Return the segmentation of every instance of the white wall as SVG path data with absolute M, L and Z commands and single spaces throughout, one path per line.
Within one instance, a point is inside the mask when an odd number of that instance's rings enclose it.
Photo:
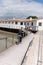
M 33 27 L 34 26 L 36 26 L 36 22 L 38 21 L 32 21 L 30 21 L 28 26 L 32 26 L 31 23 L 32 25 L 32 22 L 33 22 Z
M 1 22 L 0 25 L 0 27 L 4 27 L 9 28 L 21 29 L 22 28 L 20 27 L 25 28 L 24 21 L 22 26 L 21 24 L 20 26 L 20 22 L 17 23 L 19 24 L 15 24 L 15 20 L 14 23 L 10 22 L 11 23 L 6 22 L 8 23 L 3 22 L 5 23 Z
M 7 28 L 8 27 L 9 28 L 11 24 L 12 26 L 14 23 L 13 24 L 10 22 L 11 23 L 5 22 L 7 23 L 3 22 L 5 23 L 1 22 L 0 25 L 0 27 L 6 27 Z
M 41 30 L 43 30 L 43 23 L 43 19 L 39 19 L 41 20 L 37 20 L 37 24 L 39 32 Z M 42 26 L 39 26 L 39 22 L 41 22 L 42 24 Z
M 41 19 L 39 20 L 30 21 L 29 23 L 29 26 L 33 28 L 31 29 L 38 30 L 36 29 L 40 30 L 38 31 L 43 30 L 43 23 L 43 19 Z M 39 22 L 41 22 L 42 24 L 42 26 L 39 26 Z M 33 27 L 31 24 L 33 21 Z M 35 26 L 36 26 L 36 27 L 35 28 Z
M 37 21 L 35 19 L 34 21 L 30 21 L 29 24 L 30 28 L 34 31 L 36 30 L 37 32 Z M 33 25 L 32 26 L 32 24 L 33 24 Z

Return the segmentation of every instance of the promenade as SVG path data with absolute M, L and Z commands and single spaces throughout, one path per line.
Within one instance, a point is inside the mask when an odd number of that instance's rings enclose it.
M 43 31 L 39 32 L 34 35 L 34 39 L 31 46 L 28 51 L 25 59 L 23 65 L 43 65 Z
M 40 32 L 37 32 L 36 34 L 28 33 L 28 36 L 25 37 L 25 38 L 23 38 L 22 42 L 17 45 L 16 44 L 6 50 L 4 52 L 0 53 L 0 65 L 43 65 L 43 31 Z M 27 50 L 29 50 L 27 51 Z M 30 45 L 31 44 L 31 45 Z M 24 58 L 25 57 L 25 58 Z M 24 60 L 24 61 L 23 60 Z M 23 63 L 22 63 L 23 62 Z
M 30 34 L 29 32 L 27 37 L 26 35 L 25 39 L 24 37 L 22 41 L 22 42 L 17 45 L 16 44 L 4 51 L 5 52 L 0 53 L 0 65 L 22 65 L 22 62 L 26 53 L 28 48 L 30 44 L 33 39 L 33 37 L 34 37 L 32 33 Z

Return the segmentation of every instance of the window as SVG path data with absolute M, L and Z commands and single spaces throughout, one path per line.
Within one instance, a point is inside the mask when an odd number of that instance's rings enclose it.
M 24 25 L 26 25 L 26 22 L 24 22 Z
M 18 24 L 18 22 L 15 22 L 15 24 Z
M 39 26 L 42 26 L 42 24 L 43 23 L 39 22 Z
M 4 21 L 3 22 L 4 24 Z
M 14 23 L 12 20 L 12 25 Z
M 31 24 L 33 27 L 33 22 Z
M 29 23 L 26 24 L 29 25 Z
M 10 21 L 7 22 L 10 24 Z
M 5 21 L 5 25 L 7 22 L 8 21 Z
M 23 25 L 23 22 L 20 22 L 20 25 Z

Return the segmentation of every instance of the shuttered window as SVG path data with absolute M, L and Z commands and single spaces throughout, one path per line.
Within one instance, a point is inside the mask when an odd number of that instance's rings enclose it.
M 42 24 L 43 23 L 39 22 L 39 26 L 42 26 Z
M 18 23 L 19 22 L 15 22 L 16 26 Z
M 33 22 L 31 24 L 33 27 Z
M 23 25 L 23 22 L 20 22 L 20 25 Z

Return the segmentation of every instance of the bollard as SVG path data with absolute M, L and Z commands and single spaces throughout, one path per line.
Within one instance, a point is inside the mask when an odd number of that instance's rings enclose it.
M 6 39 L 6 49 L 7 47 L 7 37 Z

